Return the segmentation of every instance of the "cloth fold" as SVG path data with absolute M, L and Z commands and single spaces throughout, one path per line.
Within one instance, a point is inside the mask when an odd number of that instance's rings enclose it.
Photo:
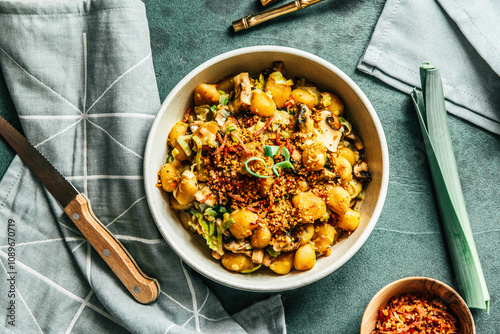
M 15 292 L 10 300 L 16 304 L 15 325 L 9 324 L 8 312 L 1 326 L 15 333 L 45 332 L 50 333 L 71 332 L 142 333 L 229 332 L 233 333 L 256 332 L 286 333 L 283 307 L 278 296 L 262 301 L 258 305 L 231 318 L 214 295 L 173 252 L 160 235 L 149 212 L 145 198 L 142 173 L 144 147 L 151 123 L 160 105 L 149 41 L 149 33 L 144 4 L 136 0 L 86 0 L 88 1 L 0 2 L 0 65 L 26 136 L 58 169 L 71 182 L 91 199 L 94 212 L 132 254 L 146 274 L 159 280 L 163 291 L 157 301 L 149 305 L 138 304 L 63 212 L 61 208 L 17 157 L 0 183 L 0 229 L 7 232 L 9 221 L 15 222 Z M 9 240 L 3 237 L 0 241 L 0 291 L 9 291 L 9 246 Z
M 457 0 L 388 0 L 386 3 L 366 50 L 358 65 L 358 69 L 374 76 L 409 95 L 414 87 L 420 87 L 418 70 L 422 61 L 428 61 L 440 68 L 443 80 L 447 111 L 495 134 L 500 134 L 500 87 L 499 66 L 500 62 L 498 33 L 500 26 L 498 19 L 500 12 L 500 4 L 492 1 L 483 0 L 476 2 Z

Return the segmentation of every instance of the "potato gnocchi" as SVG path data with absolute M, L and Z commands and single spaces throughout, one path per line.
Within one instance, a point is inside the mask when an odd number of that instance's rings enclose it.
M 287 274 L 292 270 L 305 271 L 314 268 L 318 257 L 331 255 L 331 248 L 340 238 L 347 237 L 359 226 L 361 218 L 359 208 L 364 195 L 364 187 L 371 179 L 369 167 L 363 156 L 364 144 L 344 117 L 344 104 L 340 97 L 331 92 L 324 92 L 304 78 L 289 79 L 283 62 L 274 62 L 273 66 L 255 74 L 244 72 L 224 79 L 216 84 L 202 83 L 194 89 L 193 106 L 187 110 L 183 120 L 176 123 L 170 131 L 167 142 L 171 152 L 158 174 L 158 187 L 169 194 L 170 203 L 184 226 L 203 238 L 213 255 L 228 270 L 249 275 L 264 266 L 279 275 Z

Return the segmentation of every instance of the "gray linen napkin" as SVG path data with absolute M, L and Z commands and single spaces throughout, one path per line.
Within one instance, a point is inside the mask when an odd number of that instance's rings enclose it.
M 413 87 L 420 87 L 419 74 L 419 66 L 424 61 L 428 61 L 439 68 L 442 74 L 447 111 L 495 134 L 500 134 L 500 42 L 498 38 L 500 30 L 500 3 L 486 0 L 476 1 L 450 0 L 388 0 L 380 17 L 370 42 L 357 68 L 374 76 L 403 92 L 410 93 Z
M 141 305 L 135 301 L 62 211 L 60 207 L 17 157 L 0 183 L 0 279 L 2 327 L 12 333 L 61 333 L 65 332 L 122 333 L 129 331 L 138 333 L 231 332 L 286 333 L 283 307 L 279 295 L 265 300 L 231 318 L 212 293 L 173 252 L 161 237 L 150 215 L 145 198 L 142 175 L 143 151 L 149 128 L 160 105 L 153 66 L 144 4 L 136 0 L 0 2 L 0 65 L 26 136 L 75 186 L 92 200 L 94 212 L 134 256 L 145 273 L 158 279 L 162 287 L 160 298 L 152 305 Z

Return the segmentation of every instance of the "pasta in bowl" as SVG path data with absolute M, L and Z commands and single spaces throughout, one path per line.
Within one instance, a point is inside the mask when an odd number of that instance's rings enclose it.
M 181 258 L 199 272 L 225 285 L 252 291 L 276 291 L 298 287 L 323 277 L 345 262 L 365 241 L 378 217 L 387 187 L 385 140 L 375 114 L 370 114 L 372 107 L 360 91 L 348 92 L 355 84 L 336 68 L 315 56 L 294 49 L 274 47 L 256 47 L 233 51 L 206 63 L 186 77 L 166 99 L 151 131 L 146 150 L 145 169 L 146 194 L 153 216 L 164 237 Z M 369 112 L 359 114 L 356 102 Z M 177 104 L 176 117 L 172 117 L 172 104 Z M 151 155 L 153 144 L 161 158 Z M 201 243 L 193 240 L 192 232 L 200 237 Z M 332 71 L 340 77 L 329 76 Z M 360 118 L 364 123 L 358 127 Z

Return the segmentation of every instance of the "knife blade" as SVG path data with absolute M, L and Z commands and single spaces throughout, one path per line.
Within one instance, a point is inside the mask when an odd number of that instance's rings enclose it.
M 157 280 L 144 274 L 135 260 L 123 245 L 93 213 L 90 201 L 85 194 L 81 193 L 57 171 L 55 167 L 34 147 L 30 144 L 26 138 L 4 119 L 0 115 L 0 133 L 26 164 L 40 180 L 45 187 L 62 206 L 64 211 L 107 264 L 137 301 L 143 304 L 149 304 L 156 300 L 160 292 L 160 286 Z

